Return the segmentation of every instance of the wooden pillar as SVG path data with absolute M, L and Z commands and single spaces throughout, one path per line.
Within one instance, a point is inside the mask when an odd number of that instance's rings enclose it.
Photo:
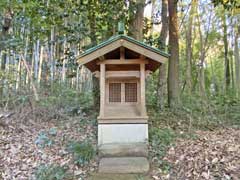
M 146 109 L 145 94 L 145 65 L 146 64 L 142 63 L 140 65 L 140 84 L 141 100 L 141 114 L 142 116 L 146 116 L 147 115 L 146 113 Z
M 105 64 L 100 64 L 100 117 L 103 117 L 104 116 L 105 106 L 105 70 L 106 72 Z

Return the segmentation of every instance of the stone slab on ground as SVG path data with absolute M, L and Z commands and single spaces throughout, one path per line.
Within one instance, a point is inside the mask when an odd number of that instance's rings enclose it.
M 99 173 L 95 173 L 97 174 L 92 174 L 92 176 L 87 179 L 90 180 L 151 180 L 151 178 L 149 176 L 141 174 L 109 174 Z
M 124 157 L 128 156 L 143 157 L 147 157 L 148 155 L 148 148 L 147 143 L 113 143 L 109 144 L 106 144 L 99 146 L 99 156 L 102 157 Z
M 100 161 L 99 166 L 99 172 L 102 173 L 142 173 L 147 173 L 149 170 L 149 164 L 148 160 L 144 157 L 110 157 L 106 158 L 102 158 Z

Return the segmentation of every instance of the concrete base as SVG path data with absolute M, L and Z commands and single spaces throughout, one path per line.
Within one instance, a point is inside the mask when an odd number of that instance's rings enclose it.
M 100 160 L 99 167 L 99 172 L 102 173 L 147 173 L 149 170 L 149 164 L 148 160 L 144 157 L 116 157 L 114 158 L 103 158 Z
M 147 157 L 148 155 L 148 147 L 146 143 L 114 143 L 112 144 L 104 144 L 100 146 L 99 147 L 99 156 L 102 157 L 139 157 Z
M 123 143 L 144 143 L 148 141 L 148 124 L 98 124 L 98 145 L 100 146 L 104 144 Z

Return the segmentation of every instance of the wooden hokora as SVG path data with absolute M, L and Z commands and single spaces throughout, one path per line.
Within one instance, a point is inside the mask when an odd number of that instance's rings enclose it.
M 155 48 L 149 46 L 125 35 L 117 35 L 102 43 L 88 50 L 77 58 L 79 64 L 87 67 L 100 81 L 100 110 L 98 118 L 98 144 L 99 148 L 110 145 L 117 145 L 122 144 L 126 147 L 126 143 L 130 145 L 129 147 L 137 143 L 147 144 L 148 140 L 148 118 L 146 109 L 145 86 L 145 80 L 148 75 L 158 69 L 158 68 L 162 63 L 166 63 L 169 55 Z M 124 148 L 129 150 L 128 154 L 133 152 L 130 152 L 132 148 Z M 121 154 L 125 153 L 117 151 Z M 143 149 L 147 151 L 146 148 Z

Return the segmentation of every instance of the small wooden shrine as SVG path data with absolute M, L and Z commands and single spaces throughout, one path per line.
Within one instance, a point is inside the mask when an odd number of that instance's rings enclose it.
M 146 77 L 156 70 L 157 70 L 160 65 L 167 62 L 169 55 L 159 50 L 125 35 L 118 35 L 112 37 L 108 40 L 86 51 L 78 57 L 78 63 L 88 68 L 96 77 L 100 79 L 100 110 L 98 118 L 98 143 L 99 147 L 111 144 L 121 144 L 148 143 L 148 118 L 146 109 L 145 88 L 145 81 Z

